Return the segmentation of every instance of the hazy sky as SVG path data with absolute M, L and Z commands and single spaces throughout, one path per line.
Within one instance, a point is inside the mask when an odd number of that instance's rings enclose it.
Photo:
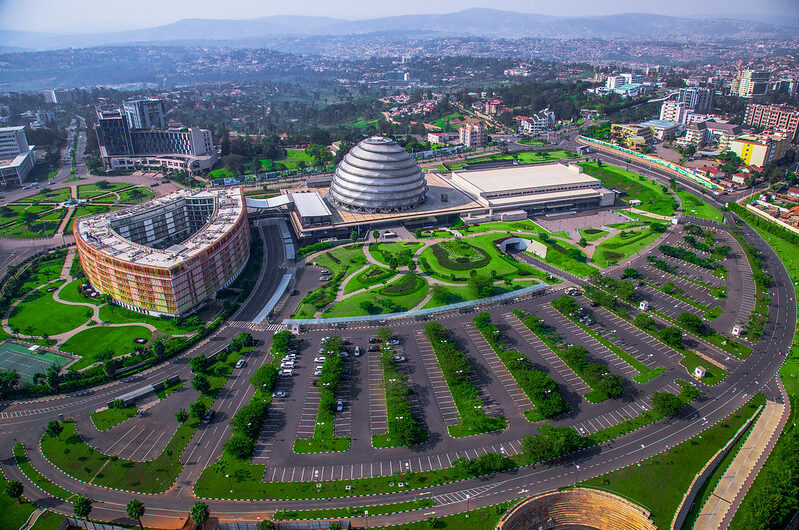
M 473 7 L 484 7 L 550 15 L 568 16 L 642 12 L 672 15 L 741 14 L 754 12 L 767 15 L 784 14 L 799 17 L 799 0 L 546 0 L 440 0 L 433 2 L 426 0 L 406 0 L 387 2 L 383 0 L 294 0 L 290 2 L 269 0 L 0 0 L 0 28 L 7 29 L 69 33 L 88 32 L 102 32 L 123 29 L 133 29 L 167 24 L 185 18 L 224 18 L 239 19 L 275 15 L 318 15 L 350 19 L 357 19 L 405 14 L 446 13 Z

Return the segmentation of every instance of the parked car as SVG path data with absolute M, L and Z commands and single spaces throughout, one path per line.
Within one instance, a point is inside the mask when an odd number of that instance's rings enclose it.
M 320 366 L 316 368 L 314 372 L 314 376 L 321 376 L 323 372 L 323 370 L 321 366 Z
M 340 412 L 343 410 L 343 400 L 339 399 L 338 401 L 337 399 L 336 410 Z
M 332 278 L 329 276 L 324 276 L 320 277 L 320 279 L 321 282 L 326 282 L 330 280 Z
M 378 352 L 380 351 L 380 347 L 376 345 L 371 345 L 368 347 L 368 351 L 371 352 Z
M 287 393 L 283 391 L 278 391 L 273 393 L 273 398 L 283 398 L 287 397 Z
M 295 363 L 292 361 L 287 361 L 289 362 L 285 362 L 281 363 L 281 369 L 291 369 L 295 368 Z
M 407 358 L 403 355 L 395 355 L 394 354 L 393 359 L 395 362 L 404 362 L 406 359 Z
M 323 363 L 326 361 L 326 357 L 324 356 L 316 356 L 314 360 L 315 363 Z
M 235 367 L 235 368 L 239 369 L 243 367 L 245 363 L 246 362 L 242 359 L 240 359 L 236 362 Z
M 369 339 L 369 343 L 372 344 L 376 344 L 380 342 L 376 337 L 373 337 Z
M 337 355 L 341 358 L 347 358 L 349 355 L 349 353 L 345 351 L 342 351 Z
M 278 373 L 279 376 L 293 376 L 293 370 L 291 369 L 281 369 Z
M 209 410 L 203 419 L 203 423 L 206 424 L 210 423 L 214 415 L 214 411 L 213 410 Z
M 360 346 L 355 346 L 354 350 L 354 354 L 356 357 L 361 355 L 361 351 Z

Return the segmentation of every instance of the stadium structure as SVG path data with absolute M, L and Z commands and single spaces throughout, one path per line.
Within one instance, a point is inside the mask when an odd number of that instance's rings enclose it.
M 189 313 L 219 290 L 231 284 L 242 271 L 249 257 L 249 225 L 243 192 L 239 187 L 212 190 L 181 190 L 126 209 L 80 219 L 74 223 L 73 230 L 82 267 L 94 288 L 110 297 L 114 303 L 135 311 L 157 316 L 181 316 Z

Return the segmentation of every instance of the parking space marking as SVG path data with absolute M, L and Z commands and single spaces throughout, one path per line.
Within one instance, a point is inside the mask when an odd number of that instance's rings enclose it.
M 415 338 L 419 352 L 426 370 L 425 370 L 431 385 L 431 390 L 441 414 L 445 425 L 448 426 L 459 424 L 461 420 L 453 399 L 445 380 L 432 346 L 423 331 L 416 331 Z

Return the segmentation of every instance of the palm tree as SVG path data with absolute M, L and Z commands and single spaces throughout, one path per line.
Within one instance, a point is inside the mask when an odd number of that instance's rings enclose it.
M 126 514 L 129 518 L 137 520 L 140 527 L 143 530 L 143 526 L 141 520 L 141 518 L 145 512 L 145 508 L 142 502 L 137 499 L 132 499 L 126 506 Z
M 195 523 L 199 525 L 204 529 L 204 525 L 207 521 L 209 517 L 209 510 L 208 505 L 201 501 L 199 501 L 194 504 L 190 510 L 189 514 L 191 518 Z
M 73 512 L 76 518 L 83 519 L 86 523 L 92 508 L 92 500 L 80 494 L 73 502 Z

